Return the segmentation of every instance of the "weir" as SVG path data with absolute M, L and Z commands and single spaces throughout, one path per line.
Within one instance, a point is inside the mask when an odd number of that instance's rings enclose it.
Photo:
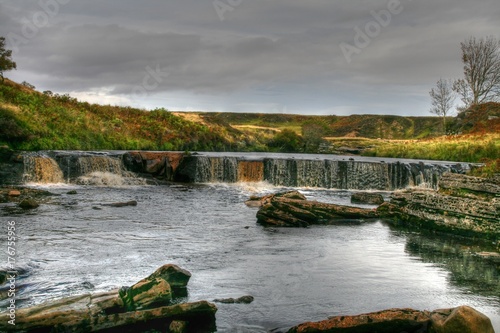
M 24 182 L 43 183 L 64 183 L 63 173 L 60 168 L 56 161 L 48 156 L 40 155 L 23 155 L 24 171 L 23 178 Z
M 415 186 L 435 188 L 441 175 L 446 172 L 465 173 L 471 166 L 466 163 L 386 159 L 363 157 L 351 157 L 331 155 L 321 155 L 238 153 L 200 153 L 186 154 L 179 152 L 91 152 L 51 151 L 53 152 L 24 153 L 24 180 L 29 182 L 52 183 L 59 182 L 108 185 L 113 182 L 113 175 L 133 180 L 139 174 L 147 177 L 170 181 L 198 183 L 218 183 L 255 182 L 266 181 L 275 186 L 324 188 L 358 190 L 385 190 L 389 191 Z M 141 184 L 137 180 L 123 184 Z
M 316 155 L 301 155 L 297 158 L 292 155 L 272 157 L 264 155 L 259 156 L 242 154 L 238 156 L 212 156 L 209 153 L 184 157 L 175 174 L 174 180 L 186 182 L 202 183 L 221 182 L 231 183 L 238 182 L 251 182 L 266 181 L 275 186 L 296 187 L 311 187 L 358 190 L 393 190 L 416 186 L 431 188 L 436 188 L 438 180 L 443 173 L 448 172 L 463 173 L 471 167 L 466 163 L 432 161 L 400 160 L 389 159 L 385 161 L 374 158 L 361 158 L 357 160 L 340 156 Z

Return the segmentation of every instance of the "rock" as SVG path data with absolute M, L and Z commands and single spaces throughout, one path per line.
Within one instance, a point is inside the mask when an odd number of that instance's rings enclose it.
M 249 207 L 261 207 L 265 204 L 270 202 L 272 198 L 281 198 L 279 197 L 301 200 L 306 200 L 306 197 L 304 195 L 297 191 L 288 191 L 290 192 L 278 193 L 272 194 L 261 197 L 252 196 L 251 198 L 244 203 Z
M 70 195 L 74 195 L 78 194 L 76 190 L 72 190 L 70 191 L 69 191 L 65 194 Z
M 138 202 L 134 200 L 135 201 L 121 202 L 114 203 L 108 204 L 102 204 L 102 206 L 119 207 L 133 206 L 137 206 Z
M 420 311 L 412 309 L 392 309 L 376 312 L 352 316 L 336 316 L 320 322 L 309 322 L 298 325 L 290 329 L 288 333 L 324 332 L 361 333 L 365 332 L 390 333 L 397 333 L 401 332 L 414 333 L 494 333 L 491 321 L 485 316 L 479 312 L 467 306 L 463 306 L 451 309 L 436 310 L 432 312 L 426 311 Z
M 378 208 L 378 212 L 381 216 L 391 218 L 394 223 L 411 227 L 424 228 L 437 231 L 450 233 L 471 238 L 477 237 L 492 240 L 496 242 L 500 239 L 500 225 L 497 220 L 500 213 L 500 194 L 494 187 L 495 179 L 488 179 L 452 174 L 447 174 L 443 185 L 439 182 L 441 190 L 410 189 L 393 193 L 390 203 L 384 203 Z M 463 187 L 475 188 L 464 192 Z M 485 188 L 485 192 L 479 192 L 479 188 Z M 466 178 L 465 185 L 460 182 Z
M 384 199 L 382 195 L 377 193 L 365 192 L 357 192 L 352 194 L 351 199 L 351 203 L 365 204 L 378 205 L 384 203 Z
M 181 269 L 174 265 L 164 265 L 149 277 L 140 281 L 131 287 L 104 293 L 90 294 L 71 297 L 27 308 L 17 309 L 15 326 L 8 324 L 10 318 L 8 313 L 0 313 L 0 332 L 71 332 L 75 333 L 98 332 L 138 332 L 165 331 L 165 327 L 170 327 L 172 331 L 193 333 L 202 332 L 213 332 L 215 328 L 215 314 L 218 308 L 213 304 L 203 301 L 170 305 L 171 287 L 167 280 L 174 284 L 186 286 L 186 271 Z
M 126 310 L 131 311 L 143 309 L 149 309 L 151 308 L 169 305 L 172 299 L 172 290 L 170 284 L 163 279 L 159 278 L 148 280 L 142 280 L 129 288 L 124 288 L 120 289 L 120 296 L 123 300 Z
M 26 210 L 30 209 L 34 209 L 39 207 L 39 206 L 38 202 L 31 198 L 26 198 L 20 202 L 18 206 L 23 209 L 27 209 Z
M 187 285 L 192 274 L 188 271 L 183 269 L 176 265 L 168 264 L 161 267 L 148 277 L 147 276 L 146 280 L 153 280 L 157 278 L 160 278 L 168 282 L 172 288 L 186 288 Z
M 301 324 L 290 329 L 287 333 L 324 332 L 358 333 L 365 332 L 390 333 L 409 332 L 428 332 L 428 327 L 430 324 L 430 313 L 425 311 L 419 311 L 411 309 L 391 309 L 387 310 L 353 316 L 336 316 L 320 322 L 309 322 Z
M 275 195 L 263 205 L 257 213 L 257 223 L 268 226 L 295 227 L 306 227 L 313 224 L 330 224 L 340 220 L 352 219 L 373 218 L 379 217 L 375 209 L 366 209 L 354 207 L 344 206 L 300 199 L 292 199 L 282 196 Z
M 11 197 L 17 197 L 21 196 L 21 192 L 18 190 L 12 190 L 8 192 L 8 196 Z
M 169 333 L 182 333 L 186 332 L 187 323 L 188 322 L 175 320 L 171 322 L 169 328 Z
M 229 304 L 249 304 L 253 302 L 254 301 L 254 297 L 252 296 L 243 296 L 236 299 L 232 298 L 219 299 L 215 299 L 214 302 L 218 303 Z
M 472 308 L 467 306 L 461 306 L 454 309 L 436 310 L 431 314 L 432 324 L 432 333 L 452 333 L 456 332 L 465 333 L 495 333 L 489 318 L 483 314 Z
M 168 181 L 172 181 L 175 173 L 184 156 L 184 153 L 170 152 L 143 152 L 128 152 L 123 155 L 123 161 L 128 170 L 138 173 L 143 173 L 168 180 Z
M 486 178 L 474 177 L 461 174 L 445 173 L 440 178 L 438 183 L 440 190 L 451 190 L 456 193 L 461 190 L 462 191 L 471 191 L 477 193 L 486 193 L 495 195 L 500 193 L 500 175 L 492 178 Z

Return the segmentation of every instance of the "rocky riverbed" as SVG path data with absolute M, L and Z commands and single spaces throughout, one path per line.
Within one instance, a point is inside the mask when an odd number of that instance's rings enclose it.
M 100 332 L 165 332 L 188 333 L 213 332 L 215 328 L 215 315 L 217 308 L 214 304 L 204 301 L 185 303 L 177 303 L 179 296 L 185 295 L 187 284 L 191 276 L 189 272 L 175 265 L 166 265 L 161 267 L 149 276 L 130 287 L 126 287 L 108 292 L 75 296 L 36 306 L 0 314 L 0 332 L 71 332 L 75 333 Z

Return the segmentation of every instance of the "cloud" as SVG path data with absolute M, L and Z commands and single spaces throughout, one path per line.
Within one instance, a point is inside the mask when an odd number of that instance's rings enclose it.
M 427 92 L 439 77 L 456 77 L 461 75 L 459 42 L 471 35 L 480 36 L 494 35 L 500 31 L 500 12 L 495 0 L 481 0 L 474 2 L 444 0 L 440 2 L 401 0 L 401 12 L 390 17 L 390 22 L 364 47 L 347 62 L 339 44 L 344 43 L 354 44 L 357 28 L 362 30 L 371 22 L 377 22 L 372 14 L 387 10 L 389 0 L 364 1 L 294 0 L 243 0 L 230 11 L 225 12 L 223 22 L 213 6 L 213 1 L 119 1 L 103 0 L 72 1 L 60 8 L 56 16 L 14 54 L 19 70 L 10 75 L 20 81 L 34 79 L 34 84 L 55 91 L 76 93 L 82 98 L 94 96 L 97 91 L 108 96 L 107 100 L 127 101 L 132 99 L 141 105 L 141 96 L 130 96 L 132 92 L 149 80 L 154 89 L 147 90 L 147 96 L 142 96 L 142 105 L 153 106 L 151 100 L 169 104 L 163 96 L 169 96 L 175 105 L 189 105 L 203 109 L 204 102 L 213 110 L 265 111 L 266 106 L 270 109 L 317 113 L 358 111 L 362 113 L 379 112 L 427 114 Z M 23 22 L 41 10 L 39 3 L 26 0 L 13 0 L 0 3 L 0 35 L 23 30 Z M 146 76 L 157 69 L 167 74 L 156 83 Z M 181 96 L 190 101 L 179 103 Z

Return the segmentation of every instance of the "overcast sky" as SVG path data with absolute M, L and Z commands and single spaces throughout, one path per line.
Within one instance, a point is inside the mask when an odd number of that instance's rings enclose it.
M 324 114 L 368 114 L 429 115 L 429 91 L 439 78 L 459 78 L 462 74 L 459 43 L 469 36 L 500 38 L 500 3 L 496 0 L 343 0 L 133 0 L 0 0 L 0 36 L 5 36 L 19 69 L 5 74 L 17 82 L 27 81 L 42 90 L 69 94 L 80 99 L 105 104 L 127 105 L 150 109 L 162 106 L 170 110 L 182 110 Z

